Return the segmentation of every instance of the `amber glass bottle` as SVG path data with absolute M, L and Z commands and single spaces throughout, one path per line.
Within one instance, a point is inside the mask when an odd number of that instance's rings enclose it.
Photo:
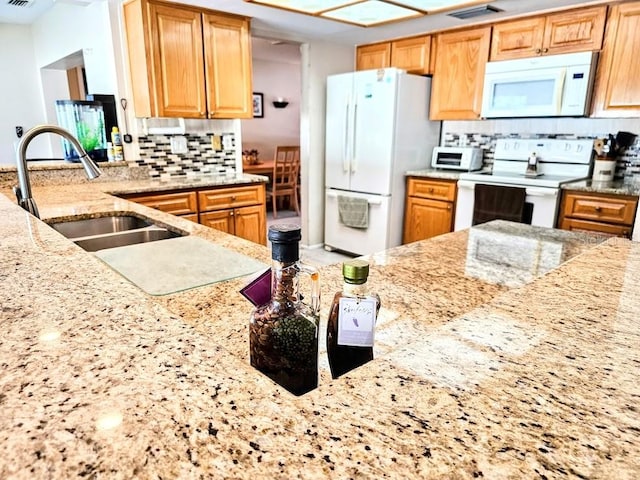
M 380 306 L 380 299 L 378 295 L 368 291 L 367 282 L 369 271 L 369 265 L 366 261 L 356 259 L 343 263 L 342 271 L 344 280 L 343 290 L 335 294 L 330 310 L 327 329 L 327 351 L 332 377 L 336 378 L 372 360 L 373 354 L 374 326 Z

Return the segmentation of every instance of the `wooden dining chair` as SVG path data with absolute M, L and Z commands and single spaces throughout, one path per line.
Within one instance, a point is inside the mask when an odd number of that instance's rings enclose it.
M 273 217 L 277 219 L 277 204 L 278 198 L 285 197 L 289 197 L 290 204 L 299 216 L 300 214 L 298 196 L 298 183 L 300 164 L 300 151 L 299 146 L 277 146 L 275 151 L 273 172 L 271 185 L 267 189 L 267 199 L 271 198 L 272 202 Z

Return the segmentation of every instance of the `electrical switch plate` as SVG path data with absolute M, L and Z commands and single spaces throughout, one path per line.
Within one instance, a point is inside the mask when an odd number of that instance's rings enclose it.
M 222 138 L 222 143 L 224 150 L 232 150 L 233 148 L 233 137 L 230 135 L 223 135 Z
M 221 137 L 220 135 L 212 135 L 211 141 L 212 147 L 214 151 L 220 151 L 222 150 L 222 146 Z
M 174 154 L 184 154 L 188 153 L 187 141 L 185 136 L 172 136 L 171 139 L 171 152 Z

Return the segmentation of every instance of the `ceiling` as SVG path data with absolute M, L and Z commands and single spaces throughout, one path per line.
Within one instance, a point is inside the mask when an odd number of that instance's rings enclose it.
M 361 27 L 322 18 L 246 2 L 242 0 L 186 0 L 179 2 L 252 17 L 252 32 L 256 36 L 302 42 L 313 40 L 323 40 L 346 45 L 356 45 L 417 34 L 440 29 L 471 25 L 476 23 L 569 6 L 605 3 L 601 0 L 498 0 L 486 2 L 505 11 L 500 13 L 464 20 L 459 20 L 442 13 L 374 27 Z M 8 0 L 0 0 L 0 22 L 30 24 L 54 4 L 54 0 L 28 0 L 31 4 L 26 7 L 17 7 L 7 4 Z M 56 0 L 81 6 L 93 1 L 106 1 L 104 0 Z

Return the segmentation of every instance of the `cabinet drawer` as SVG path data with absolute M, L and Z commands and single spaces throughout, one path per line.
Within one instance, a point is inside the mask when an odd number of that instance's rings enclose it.
M 179 192 L 175 193 L 159 194 L 154 195 L 129 197 L 131 200 L 149 207 L 160 210 L 164 212 L 176 215 L 197 214 L 197 200 L 195 192 Z
M 568 218 L 564 218 L 559 227 L 564 230 L 568 230 L 576 232 L 594 232 L 614 236 L 629 238 L 631 237 L 632 229 L 630 226 L 620 225 L 616 225 Z
M 245 206 L 259 204 L 265 202 L 264 185 L 259 184 L 257 185 L 219 189 L 207 190 L 198 192 L 198 198 L 201 212 Z
M 456 190 L 456 181 L 448 181 L 425 179 L 410 178 L 409 181 L 407 195 L 416 197 L 450 201 L 454 201 Z
M 627 225 L 633 224 L 637 203 L 637 199 L 633 197 L 621 196 L 602 196 L 584 195 L 572 193 L 567 194 L 563 211 L 564 216 L 580 219 L 613 223 Z

